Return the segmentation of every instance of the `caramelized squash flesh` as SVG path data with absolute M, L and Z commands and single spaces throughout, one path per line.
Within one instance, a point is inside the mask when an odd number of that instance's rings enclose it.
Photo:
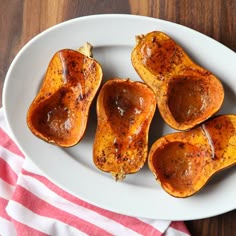
M 188 197 L 196 193 L 203 188 L 210 178 L 219 171 L 236 164 L 236 115 L 222 115 L 213 118 L 199 126 L 189 131 L 172 133 L 174 134 L 169 134 L 157 140 L 152 146 L 149 154 L 148 161 L 149 167 L 157 180 L 166 192 L 175 197 Z
M 205 121 L 219 110 L 222 105 L 224 98 L 224 90 L 220 81 L 209 71 L 201 67 L 191 60 L 183 49 L 172 39 L 167 35 L 162 32 L 154 31 L 142 36 L 138 37 L 137 44 L 133 50 L 131 56 L 133 66 L 143 81 L 149 85 L 153 90 L 156 96 L 157 104 L 161 115 L 167 124 L 173 128 L 179 130 L 187 130 Z
M 148 133 L 150 124 L 155 111 L 156 104 L 155 101 L 155 96 L 151 89 L 141 82 L 136 82 L 124 79 L 116 78 L 110 80 L 104 84 L 98 96 L 97 105 L 97 113 L 98 121 L 93 150 L 93 159 L 96 166 L 100 169 L 106 172 L 110 172 L 116 180 L 122 180 L 128 174 L 134 173 L 141 169 L 147 159 L 148 151 Z
M 49 64 L 44 80 L 38 93 L 29 108 L 27 115 L 27 124 L 33 134 L 45 141 L 64 147 L 69 147 L 78 143 L 82 138 L 86 129 L 90 107 L 93 100 L 100 86 L 102 79 L 102 69 L 98 62 L 92 58 L 77 51 L 68 49 L 63 49 L 56 53 Z

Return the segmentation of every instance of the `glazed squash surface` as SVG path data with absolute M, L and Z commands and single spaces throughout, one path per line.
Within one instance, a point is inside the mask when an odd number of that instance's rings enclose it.
M 187 130 L 203 122 L 217 112 L 220 108 L 224 99 L 224 91 L 221 82 L 212 73 L 193 62 L 179 45 L 167 35 L 162 32 L 154 31 L 144 35 L 137 37 L 137 44 L 132 53 L 131 58 L 133 66 L 143 81 L 147 83 L 153 90 L 156 95 L 157 104 L 161 115 L 167 124 L 173 128 L 179 130 Z
M 166 192 L 175 197 L 188 197 L 194 194 L 204 187 L 210 178 L 219 171 L 236 164 L 236 115 L 222 115 L 213 118 L 199 126 L 189 131 L 172 133 L 174 134 L 169 134 L 157 140 L 152 146 L 149 154 L 148 161 L 149 167 L 156 178 Z
M 224 91 L 221 83 L 213 74 L 192 62 L 183 50 L 168 36 L 160 32 L 151 32 L 145 36 L 139 37 L 138 42 L 132 53 L 132 64 L 145 83 L 117 78 L 111 79 L 103 85 L 98 95 L 96 104 L 97 114 L 97 126 L 93 146 L 93 160 L 96 167 L 104 172 L 108 172 L 117 180 L 123 180 L 127 175 L 138 172 L 144 165 L 148 156 L 148 165 L 157 180 L 166 192 L 175 197 L 187 197 L 191 196 L 200 190 L 214 174 L 223 169 L 236 164 L 236 115 L 224 115 L 213 118 L 206 122 L 204 122 L 220 109 L 224 98 Z M 101 85 L 103 73 L 100 64 L 84 49 L 79 51 L 64 49 L 57 52 L 50 62 L 43 82 L 38 93 L 29 108 L 27 115 L 27 124 L 33 134 L 47 142 L 63 147 L 70 147 L 79 143 L 85 133 L 91 104 Z M 157 140 L 152 146 L 149 153 L 148 147 L 149 129 L 157 106 L 166 124 L 178 130 L 188 130 L 188 131 L 169 134 Z
M 147 159 L 148 151 L 148 133 L 150 124 L 155 111 L 156 104 L 154 92 L 141 82 L 136 82 L 126 79 L 115 78 L 110 80 L 105 83 L 99 93 L 97 103 L 97 113 L 98 121 L 93 150 L 93 159 L 96 166 L 103 171 L 110 172 L 116 180 L 122 180 L 128 174 L 134 173 L 141 169 Z
M 102 69 L 98 62 L 92 58 L 77 51 L 68 49 L 64 49 L 57 52 L 53 57 L 49 65 L 42 85 L 37 95 L 33 101 L 27 113 L 27 124 L 31 131 L 37 136 L 47 142 L 56 144 L 63 147 L 69 147 L 78 143 L 83 136 L 87 125 L 88 115 L 91 104 L 100 86 L 102 79 Z

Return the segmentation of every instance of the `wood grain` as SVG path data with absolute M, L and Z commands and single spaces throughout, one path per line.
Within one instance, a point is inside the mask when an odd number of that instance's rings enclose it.
M 130 0 L 131 13 L 140 15 L 149 16 L 166 20 L 170 21 L 189 27 L 209 36 L 217 40 L 228 47 L 235 51 L 236 51 L 236 42 L 235 38 L 236 34 L 236 17 L 234 12 L 236 12 L 236 0 L 230 0 L 226 1 L 220 0 L 195 1 L 183 0 L 177 1 L 179 0 L 157 1 L 153 0 L 145 1 L 146 0 L 136 1 Z
M 124 0 L 117 1 L 115 0 L 37 0 L 0 0 L 0 90 L 2 93 L 2 88 L 7 71 L 14 57 L 25 44 L 34 36 L 48 28 L 58 23 L 77 17 L 93 14 L 120 13 L 144 15 L 158 18 L 178 23 L 194 29 L 215 39 L 236 52 L 236 0 L 198 0 L 194 1 L 190 0 L 133 0 L 128 1 Z M 186 224 L 192 235 L 225 236 L 231 236 L 236 235 L 236 225 L 234 222 L 236 219 L 236 210 L 219 216 L 206 219 L 191 221 L 187 221 Z

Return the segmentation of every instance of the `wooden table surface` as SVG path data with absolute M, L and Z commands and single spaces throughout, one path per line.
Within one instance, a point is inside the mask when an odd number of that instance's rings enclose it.
M 149 16 L 175 22 L 187 26 L 215 39 L 236 52 L 236 0 L 177 0 L 146 0 L 86 0 L 0 0 L 0 87 L 1 94 L 6 73 L 13 59 L 22 47 L 25 44 L 34 36 L 48 28 L 58 23 L 77 17 L 94 14 L 113 13 L 123 13 Z M 206 219 L 191 221 L 187 221 L 186 224 L 192 235 L 203 235 L 211 236 L 220 235 L 231 236 L 236 235 L 236 210 L 224 214 Z M 2 104 L 0 99 L 0 105 Z

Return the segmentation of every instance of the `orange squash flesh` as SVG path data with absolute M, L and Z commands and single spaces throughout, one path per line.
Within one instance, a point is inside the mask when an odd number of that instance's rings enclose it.
M 181 47 L 172 39 L 167 35 L 162 32 L 154 31 L 143 36 L 137 37 L 137 44 L 132 53 L 131 58 L 133 66 L 143 81 L 151 87 L 156 95 L 157 104 L 161 115 L 167 124 L 173 128 L 179 130 L 187 130 L 196 126 L 206 120 L 218 111 L 222 105 L 224 98 L 224 91 L 221 82 L 212 73 L 201 67 L 192 61 Z
M 147 158 L 148 152 L 148 133 L 150 124 L 156 109 L 155 95 L 149 87 L 143 83 L 139 82 L 135 82 L 128 79 L 115 78 L 108 81 L 104 84 L 99 93 L 97 101 L 97 113 L 98 121 L 93 150 L 93 159 L 95 164 L 100 170 L 111 173 L 117 181 L 124 179 L 127 174 L 135 173 L 142 168 Z
M 188 131 L 169 134 L 158 139 L 152 146 L 148 158 L 148 163 L 149 167 L 156 179 L 161 185 L 166 192 L 175 197 L 188 197 L 196 193 L 203 188 L 210 178 L 219 171 L 236 164 L 236 115 L 223 115 L 213 118 L 203 124 Z
M 64 49 L 59 51 L 55 54 L 50 62 L 42 85 L 37 95 L 30 106 L 27 115 L 27 124 L 33 134 L 45 141 L 64 147 L 69 147 L 78 143 L 82 138 L 86 129 L 90 107 L 93 100 L 100 86 L 102 79 L 102 69 L 98 62 L 89 56 L 83 54 L 78 51 L 68 49 Z

